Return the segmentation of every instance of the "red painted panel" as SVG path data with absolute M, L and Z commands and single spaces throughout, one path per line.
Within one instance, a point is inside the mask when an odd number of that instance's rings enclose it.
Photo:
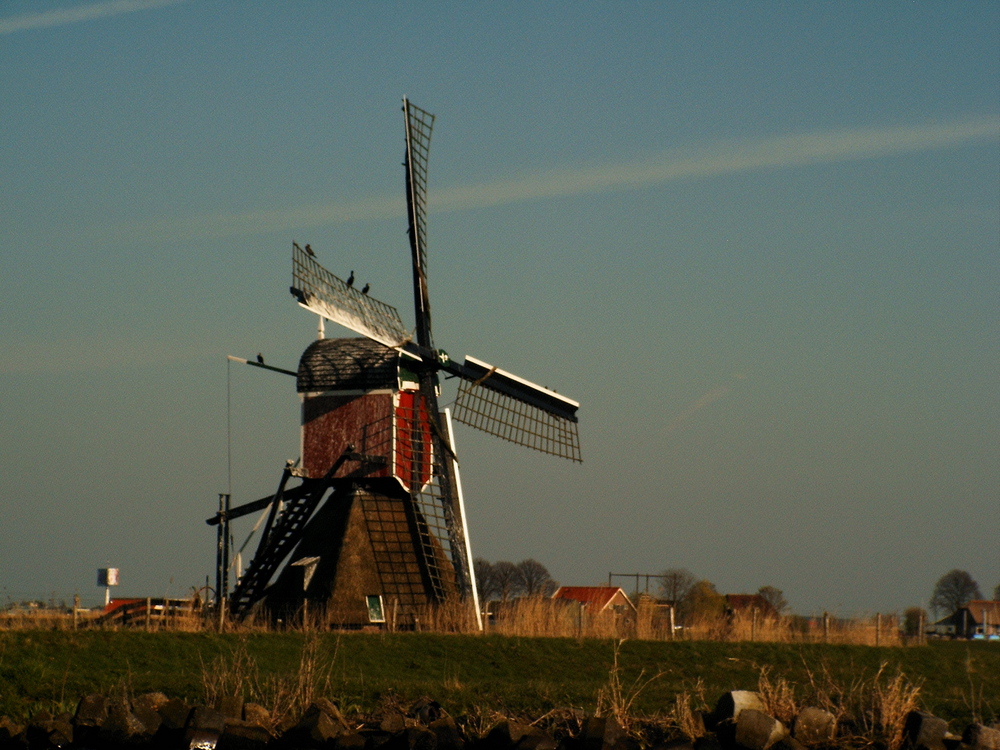
M 309 478 L 323 477 L 349 444 L 353 444 L 357 452 L 372 455 L 381 455 L 391 460 L 392 437 L 393 397 L 391 393 L 354 396 L 323 395 L 304 398 L 302 406 L 302 464 Z M 339 470 L 336 476 L 342 476 L 356 469 L 357 465 L 349 462 Z M 389 464 L 384 468 L 369 475 L 375 477 L 389 477 Z
M 405 488 L 411 489 L 414 478 L 418 479 L 421 487 L 429 481 L 431 476 L 432 442 L 427 410 L 424 401 L 418 392 L 408 391 L 400 391 L 397 396 L 395 453 L 393 465 L 396 478 L 400 480 Z

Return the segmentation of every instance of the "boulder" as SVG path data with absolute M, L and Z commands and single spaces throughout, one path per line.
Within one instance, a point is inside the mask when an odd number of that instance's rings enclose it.
M 283 738 L 288 744 L 313 747 L 332 746 L 339 735 L 352 731 L 336 705 L 326 698 L 320 698 L 312 703 L 306 710 L 299 721 L 284 733 Z
M 367 744 L 365 736 L 357 732 L 352 731 L 344 733 L 338 736 L 335 742 L 335 750 L 365 750 Z
M 912 710 L 906 717 L 904 728 L 904 735 L 906 742 L 906 746 L 912 750 L 946 750 L 945 738 L 948 733 L 948 726 L 947 721 L 927 713 Z
M 428 728 L 421 726 L 411 726 L 393 735 L 388 742 L 383 745 L 384 750 L 437 750 L 437 736 Z
M 184 733 L 185 746 L 191 750 L 212 750 L 217 744 L 225 729 L 226 721 L 224 716 L 214 709 L 206 706 L 196 706 L 190 713 Z
M 982 724 L 977 723 L 967 726 L 962 736 L 962 740 L 969 750 L 1000 750 L 1000 730 L 988 727 Z
M 591 716 L 586 719 L 583 725 L 580 738 L 582 750 L 613 750 L 616 744 L 625 734 L 617 720 L 612 716 L 601 717 Z
M 94 693 L 83 697 L 78 703 L 76 712 L 72 720 L 75 727 L 100 727 L 107 717 L 108 713 L 107 701 L 103 695 Z
M 764 712 L 765 708 L 758 694 L 754 691 L 736 690 L 724 694 L 720 697 L 712 714 L 710 723 L 717 724 L 728 721 L 735 721 L 743 710 L 750 709 Z
M 336 738 L 346 730 L 323 711 L 315 710 L 308 710 L 295 727 L 284 734 L 283 738 L 289 743 L 296 746 L 321 747 L 328 745 L 332 746 Z
M 393 734 L 404 730 L 406 726 L 406 720 L 404 715 L 401 711 L 393 710 L 387 710 L 381 716 L 378 727 L 381 731 Z
M 743 708 L 736 719 L 735 734 L 734 738 L 736 745 L 747 750 L 767 750 L 787 735 L 787 731 L 781 722 L 761 711 L 750 708 Z
M 72 716 L 68 714 L 54 717 L 48 711 L 40 711 L 33 716 L 25 730 L 24 735 L 31 750 L 49 750 L 67 747 L 73 743 L 73 727 L 71 723 Z
M 24 735 L 25 728 L 21 725 L 15 722 L 7 714 L 0 717 L 0 750 L 12 750 L 26 746 L 26 741 Z
M 815 707 L 806 707 L 799 712 L 793 723 L 792 736 L 801 743 L 807 745 L 833 741 L 836 735 L 836 718 L 831 712 Z
M 107 718 L 108 712 L 106 699 L 103 695 L 94 693 L 84 697 L 79 701 L 76 712 L 72 720 L 74 727 L 74 738 L 77 743 L 83 746 L 93 746 L 100 741 L 100 731 Z
M 273 720 L 270 711 L 263 706 L 253 702 L 244 704 L 243 713 L 244 720 L 252 724 L 268 729 L 269 731 L 273 729 Z
M 162 706 L 169 702 L 169 698 L 162 692 L 148 692 L 135 697 L 132 702 L 132 708 L 135 713 L 137 708 L 148 708 L 158 712 Z
M 693 741 L 686 738 L 676 738 L 664 742 L 653 745 L 649 750 L 694 750 L 694 746 Z
M 529 730 L 521 736 L 515 746 L 515 750 L 557 750 L 559 746 L 555 739 L 550 733 L 539 727 L 535 726 L 529 726 Z
M 164 720 L 159 713 L 159 709 L 169 701 L 163 693 L 154 692 L 137 696 L 132 702 L 132 711 L 145 727 L 147 735 L 152 736 L 157 734 Z
M 718 736 L 714 733 L 710 733 L 696 738 L 692 744 L 695 750 L 722 750 L 722 744 Z
M 449 716 L 443 716 L 435 721 L 431 722 L 428 728 L 436 735 L 436 743 L 438 750 L 464 750 L 465 743 L 454 719 Z
M 162 721 L 161 727 L 167 731 L 178 731 L 183 732 L 187 726 L 192 710 L 191 706 L 180 700 L 176 699 L 171 699 L 158 707 L 157 711 Z
M 490 730 L 482 743 L 489 750 L 509 750 L 517 745 L 525 737 L 529 735 L 538 728 L 508 720 L 502 720 Z
M 145 724 L 132 712 L 128 703 L 124 698 L 108 700 L 108 714 L 100 729 L 100 742 L 105 745 L 135 745 L 147 742 L 152 736 L 156 729 L 150 731 Z
M 223 696 L 216 700 L 215 709 L 227 719 L 243 720 L 243 701 L 241 697 L 235 696 Z
M 269 731 L 264 727 L 257 724 L 240 719 L 236 719 L 225 717 L 225 728 L 218 742 L 219 750 L 262 750 L 273 738 Z
M 789 735 L 777 741 L 771 748 L 771 750 L 806 750 L 806 745 Z
M 441 718 L 445 713 L 439 703 L 425 696 L 423 696 L 415 701 L 411 706 L 407 714 L 416 719 L 426 726 Z

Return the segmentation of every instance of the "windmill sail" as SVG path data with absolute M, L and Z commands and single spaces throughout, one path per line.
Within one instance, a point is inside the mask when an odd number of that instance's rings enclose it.
M 301 306 L 347 328 L 390 347 L 400 346 L 411 338 L 410 333 L 405 327 L 396 308 L 375 299 L 353 288 L 324 268 L 303 250 L 293 243 L 293 283 L 290 290 Z
M 579 403 L 557 393 L 476 359 L 467 356 L 464 365 L 447 367 L 461 378 L 456 403 L 454 420 L 522 446 L 577 462 L 582 462 L 576 416 Z
M 414 294 L 417 329 L 417 341 L 421 346 L 432 347 L 430 309 L 427 282 L 427 260 L 426 253 L 427 231 L 427 186 L 428 162 L 431 134 L 435 116 L 411 104 L 405 97 L 403 102 L 406 142 L 406 185 L 409 231 L 413 270 Z

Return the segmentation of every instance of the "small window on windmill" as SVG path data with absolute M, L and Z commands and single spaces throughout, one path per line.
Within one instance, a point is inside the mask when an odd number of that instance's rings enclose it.
M 373 623 L 385 623 L 382 595 L 367 595 L 366 599 L 369 621 Z

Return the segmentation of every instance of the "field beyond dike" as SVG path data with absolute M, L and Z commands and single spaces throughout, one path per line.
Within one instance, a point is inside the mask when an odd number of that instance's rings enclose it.
M 229 694 L 260 704 L 271 711 L 289 710 L 322 696 L 337 702 L 345 714 L 370 714 L 388 699 L 407 704 L 425 695 L 440 703 L 451 716 L 507 717 L 532 720 L 556 709 L 612 713 L 627 721 L 652 720 L 677 727 L 730 690 L 755 690 L 790 709 L 811 704 L 858 715 L 889 696 L 961 726 L 974 721 L 996 722 L 1000 717 L 1000 644 L 973 642 L 932 642 L 924 646 L 889 647 L 807 644 L 624 641 L 407 633 L 259 633 L 235 634 L 121 631 L 17 631 L 0 632 L 0 713 L 21 721 L 40 711 L 74 711 L 80 698 L 95 693 L 128 697 L 154 691 L 191 703 L 209 703 Z

